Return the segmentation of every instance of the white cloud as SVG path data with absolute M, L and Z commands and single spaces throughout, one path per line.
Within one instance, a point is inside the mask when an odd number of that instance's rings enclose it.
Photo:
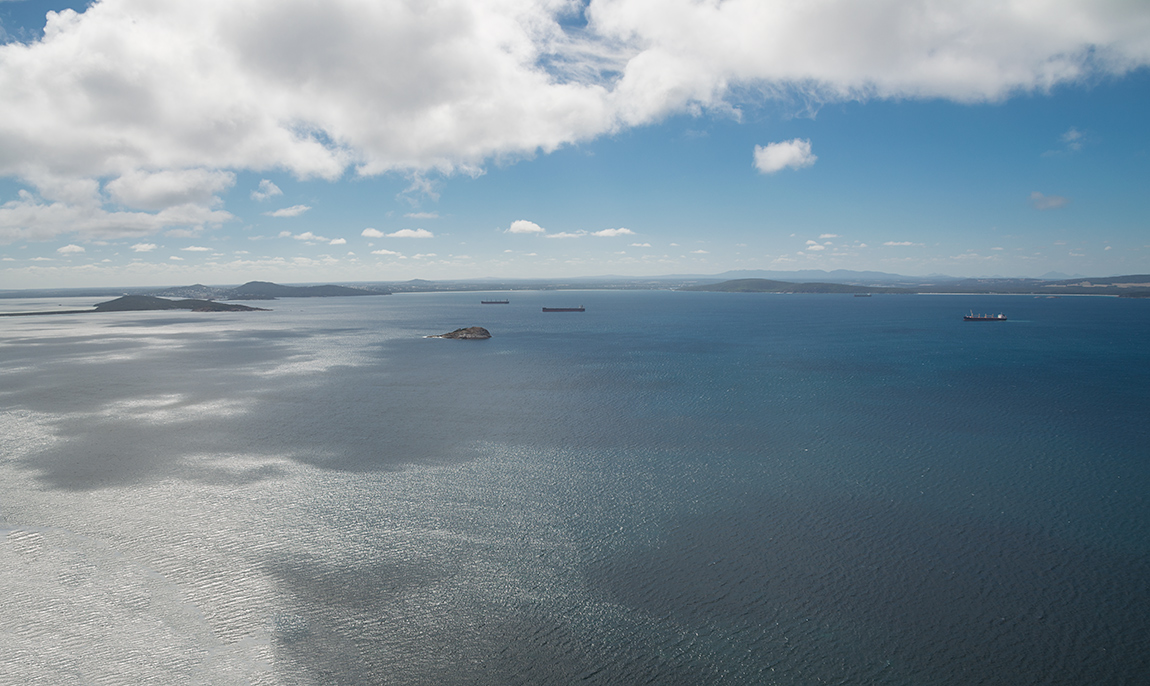
M 380 250 L 375 250 L 371 252 L 371 254 L 378 255 L 385 255 L 400 256 L 401 253 L 389 250 L 383 249 L 378 249 Z
M 361 236 L 372 238 L 380 238 L 384 237 L 383 232 L 373 228 L 366 228 L 361 232 Z
M 155 250 L 157 247 L 157 245 L 153 243 L 142 243 L 137 243 L 131 246 L 131 249 L 135 252 L 149 252 Z
M 1032 205 L 1035 209 L 1040 210 L 1058 209 L 1067 205 L 1070 201 L 1067 197 L 1055 195 L 1048 196 L 1036 191 L 1030 194 L 1029 198 Z
M 207 252 L 211 251 L 211 248 L 199 246 L 190 246 L 186 247 L 180 249 L 183 251 L 196 252 Z
M 306 212 L 312 208 L 303 204 L 263 213 L 264 215 L 278 218 L 289 217 L 296 217 Z
M 833 238 L 838 238 L 839 236 L 838 234 L 830 233 L 823 233 L 825 234 L 820 234 L 819 239 L 822 240 Z
M 174 261 L 183 261 L 183 258 L 176 256 L 171 256 L 170 255 L 169 260 Z
M 709 252 L 705 250 L 701 249 L 691 251 L 693 255 L 694 254 L 709 254 Z
M 329 243 L 329 245 L 343 245 L 347 243 L 346 239 L 342 238 L 332 239 Z
M 564 239 L 577 238 L 587 234 L 585 231 L 580 230 L 575 232 L 560 232 L 546 235 L 547 238 L 558 239 Z
M 634 232 L 625 228 L 619 228 L 615 229 L 606 229 L 591 233 L 592 236 L 605 237 L 614 237 L 626 235 L 634 235 Z
M 807 240 L 805 249 L 809 251 L 821 251 L 826 249 L 826 246 L 820 244 L 813 240 Z
M 631 247 L 635 247 L 650 248 L 652 244 L 648 243 L 634 243 L 630 244 Z
M 428 230 L 420 228 L 415 230 L 409 229 L 402 229 L 385 235 L 391 238 L 433 238 L 434 234 Z
M 61 254 L 72 254 L 83 253 L 87 251 L 81 246 L 73 244 L 69 244 L 61 247 L 55 251 Z
M 271 181 L 263 178 L 260 182 L 257 190 L 253 190 L 250 196 L 253 200 L 262 201 L 266 200 L 272 197 L 282 195 L 282 190 Z
M 785 97 L 794 91 L 821 101 L 866 97 L 940 97 L 963 101 L 997 100 L 1012 92 L 1041 90 L 1094 73 L 1124 73 L 1150 61 L 1148 10 L 1144 3 L 1104 3 L 1088 0 L 981 3 L 961 1 L 888 0 L 880 4 L 830 0 L 816 4 L 730 0 L 719 4 L 679 0 L 597 0 L 586 7 L 588 26 L 576 32 L 563 29 L 571 2 L 442 0 L 431 12 L 398 0 L 336 0 L 321 4 L 257 0 L 212 0 L 160 3 L 140 12 L 138 0 L 103 0 L 79 14 L 67 9 L 51 15 L 42 41 L 2 45 L 0 83 L 6 83 L 0 137 L 16 141 L 42 163 L 98 177 L 117 164 L 136 169 L 281 167 L 301 176 L 336 178 L 352 163 L 365 174 L 407 169 L 473 170 L 487 158 L 544 151 L 696 106 L 718 107 L 743 85 Z M 8 155 L 5 167 L 23 166 L 25 160 Z M 131 128 L 131 141 L 113 134 Z
M 202 206 L 218 205 L 220 201 L 216 194 L 228 189 L 235 183 L 235 176 L 232 172 L 212 171 L 200 169 L 187 169 L 152 173 L 136 170 L 130 171 L 107 183 L 104 188 L 116 203 L 136 209 L 156 211 L 175 206 L 190 204 Z
M 141 0 L 102 0 L 77 11 L 49 12 L 42 40 L 0 44 L 0 177 L 19 178 L 58 210 L 39 212 L 15 231 L 0 220 L 0 241 L 65 234 L 134 236 L 174 226 L 170 219 L 124 216 L 131 226 L 122 229 L 105 200 L 155 212 L 203 216 L 240 170 L 282 169 L 300 178 L 339 179 L 350 167 L 363 176 L 398 171 L 410 173 L 412 192 L 435 194 L 426 172 L 479 174 L 491 159 L 512 160 L 659 120 L 674 112 L 736 111 L 742 101 L 774 98 L 811 104 L 871 98 L 942 98 L 962 102 L 998 101 L 1014 93 L 1044 92 L 1059 84 L 1130 72 L 1150 64 L 1150 4 L 1091 0 L 1007 0 L 997 3 L 911 0 L 794 2 L 663 0 L 594 0 L 585 6 L 586 27 L 567 29 L 574 3 L 562 0 L 442 0 L 429 7 L 400 0 L 333 0 L 323 3 L 246 0 L 146 3 Z M 793 153 L 781 163 L 769 154 L 758 167 L 767 173 L 815 159 Z M 57 219 L 70 211 L 90 218 L 83 229 Z M 253 200 L 273 197 L 274 183 L 252 192 Z
M 811 153 L 811 146 L 809 140 L 795 138 L 789 141 L 771 143 L 764 147 L 756 145 L 754 149 L 754 165 L 761 173 L 770 174 L 786 168 L 798 169 L 812 166 L 818 158 Z
M 403 216 L 406 218 L 419 219 L 423 220 L 438 219 L 439 217 L 438 212 L 415 212 L 413 213 L 408 213 Z
M 546 232 L 541 226 L 533 222 L 525 220 L 515 220 L 504 233 L 521 234 L 542 234 Z
M 924 245 L 921 243 L 917 243 L 909 241 L 887 241 L 883 243 L 884 246 L 897 247 L 916 246 L 921 247 Z
M 1068 149 L 1073 150 L 1081 150 L 1083 134 L 1075 128 L 1073 126 L 1060 136 L 1060 140 L 1065 144 Z

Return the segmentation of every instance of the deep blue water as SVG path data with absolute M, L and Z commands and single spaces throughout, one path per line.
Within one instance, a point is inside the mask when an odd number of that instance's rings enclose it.
M 645 292 L 515 292 L 509 305 L 478 305 L 484 294 L 428 294 L 273 302 L 274 312 L 245 315 L 137 313 L 11 319 L 2 323 L 0 411 L 8 429 L 0 517 L 10 567 L 41 574 L 83 567 L 83 583 L 6 581 L 25 615 L 4 617 L 9 653 L 65 635 L 73 672 L 123 674 L 125 663 L 101 655 L 146 655 L 133 680 L 196 683 L 646 683 L 1137 684 L 1150 669 L 1150 303 L 1128 299 L 983 296 L 824 296 Z M 146 620 L 165 627 L 164 638 L 93 639 L 88 628 Z M 492 330 L 488 342 L 422 338 L 472 324 Z M 1008 322 L 963 322 L 970 310 L 1007 313 Z M 52 613 L 62 594 L 85 613 L 72 620 Z M 59 666 L 12 671 L 30 678 L 59 675 Z M 540 307 L 581 305 L 586 313 L 541 313 Z

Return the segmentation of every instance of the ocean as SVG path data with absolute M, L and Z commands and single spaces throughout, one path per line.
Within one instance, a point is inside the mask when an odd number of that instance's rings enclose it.
M 723 294 L 657 290 L 415 294 L 255 302 L 273 311 L 249 313 L 135 312 L 0 318 L 0 683 L 25 684 L 1063 684 L 1142 684 L 1150 666 L 1150 301 L 1094 297 Z M 0 301 L 3 311 L 87 307 L 99 299 Z M 483 341 L 424 338 L 474 324 L 493 332 Z M 1008 314 L 1007 322 L 963 322 L 969 310 Z M 542 313 L 540 308 L 580 306 L 584 313 Z

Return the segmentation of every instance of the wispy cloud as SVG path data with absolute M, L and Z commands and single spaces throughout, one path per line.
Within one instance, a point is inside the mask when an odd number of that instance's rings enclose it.
M 304 213 L 311 209 L 311 207 L 306 205 L 295 205 L 290 207 L 284 208 L 277 210 L 263 213 L 264 215 L 278 218 L 295 217 Z
M 895 247 L 903 247 L 916 246 L 921 247 L 925 244 L 909 241 L 887 241 L 883 243 L 884 246 Z
M 629 246 L 634 247 L 648 248 L 652 247 L 650 243 L 633 243 Z
M 157 245 L 153 243 L 137 243 L 131 246 L 131 250 L 135 252 L 150 252 L 156 249 Z
M 414 219 L 427 220 L 438 219 L 440 215 L 436 212 L 415 212 L 404 214 L 404 217 Z
M 207 252 L 211 251 L 211 248 L 200 246 L 190 246 L 186 247 L 180 249 L 183 251 L 194 252 Z
M 558 239 L 566 239 L 577 238 L 586 235 L 586 231 L 578 231 L 574 232 L 561 232 L 549 234 L 545 234 L 547 238 Z
M 282 195 L 282 191 L 270 180 L 264 179 L 259 182 L 258 189 L 252 191 L 251 196 L 252 200 L 263 201 L 272 197 Z
M 798 169 L 812 166 L 818 159 L 811 151 L 811 144 L 809 140 L 796 138 L 789 141 L 771 143 L 766 146 L 755 146 L 753 155 L 755 168 L 760 172 L 766 174 L 774 173 L 786 168 Z
M 1053 195 L 1048 196 L 1038 191 L 1035 191 L 1030 194 L 1029 199 L 1034 208 L 1041 211 L 1061 208 L 1065 206 L 1070 202 L 1069 198 L 1063 196 Z
M 634 232 L 625 228 L 618 228 L 614 229 L 606 229 L 590 233 L 592 236 L 603 237 L 613 237 L 629 235 L 634 235 Z
M 401 253 L 385 249 L 379 249 L 371 252 L 371 254 L 377 255 L 392 256 L 401 256 Z
M 393 238 L 433 238 L 434 234 L 428 230 L 420 228 L 421 229 L 403 229 L 390 233 L 386 234 L 386 237 Z

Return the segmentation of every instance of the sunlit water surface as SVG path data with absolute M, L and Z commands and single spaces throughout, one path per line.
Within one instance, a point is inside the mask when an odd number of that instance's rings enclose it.
M 1124 299 L 961 296 L 794 296 L 657 292 L 515 292 L 509 305 L 480 305 L 481 293 L 273 301 L 263 313 L 117 313 L 0 318 L 0 680 L 7 683 L 244 684 L 811 684 L 1124 684 L 1150 674 L 1150 302 Z M 494 332 L 487 342 L 423 338 L 471 324 Z M 0 302 L 6 312 L 76 306 L 56 301 Z M 969 309 L 1008 313 L 1008 322 L 963 323 Z M 581 305 L 586 313 L 541 313 L 541 306 Z

